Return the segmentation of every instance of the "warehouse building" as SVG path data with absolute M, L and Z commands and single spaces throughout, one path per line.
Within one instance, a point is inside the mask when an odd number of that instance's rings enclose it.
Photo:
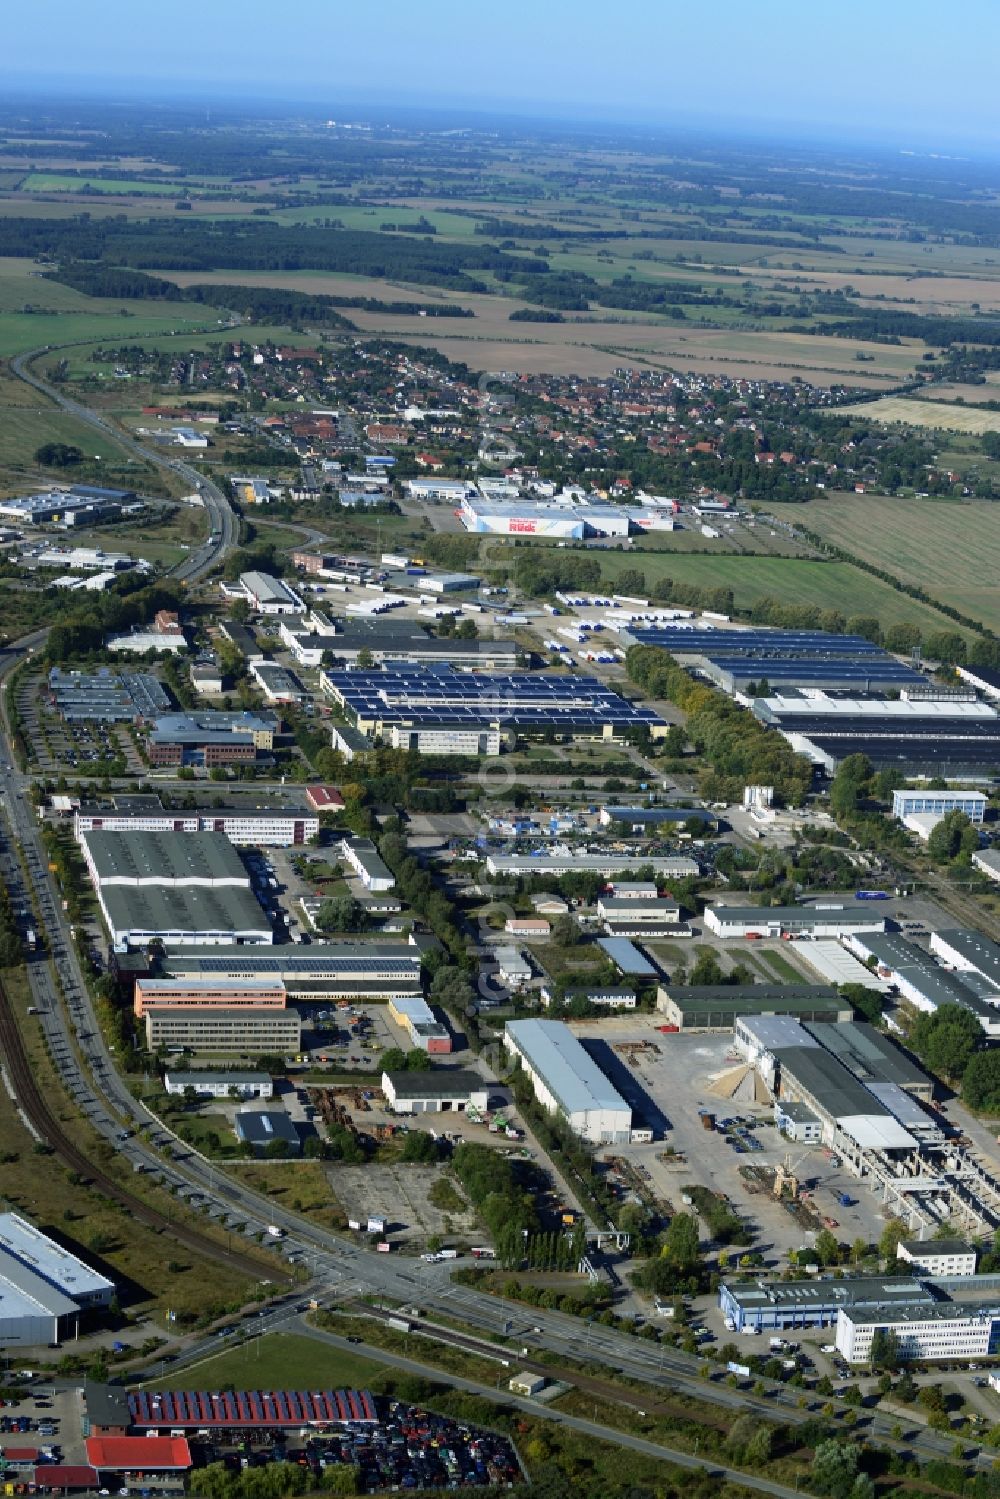
M 270 923 L 250 887 L 250 877 L 233 846 L 223 833 L 207 832 L 187 833 L 110 832 L 96 829 L 81 834 L 80 845 L 112 943 L 117 950 L 146 945 L 156 938 L 166 943 L 219 944 L 269 944 L 274 940 Z
M 172 1051 L 184 1050 L 233 1053 L 239 1055 L 263 1054 L 284 1056 L 298 1054 L 301 1049 L 301 1020 L 297 1011 L 269 1006 L 254 1008 L 245 1007 L 229 1010 L 215 1006 L 203 1009 L 148 1004 L 144 1010 L 146 1049 Z
M 381 858 L 372 840 L 358 837 L 342 839 L 338 850 L 360 879 L 366 890 L 372 893 L 386 892 L 392 890 L 396 883 L 394 875 Z
M 259 979 L 187 979 L 138 978 L 134 990 L 134 1014 L 141 1019 L 149 1005 L 160 1007 L 207 1009 L 216 1006 L 231 1010 L 242 1008 L 258 1009 L 263 1007 L 282 1009 L 287 1005 L 285 985 L 279 981 Z
M 703 829 L 713 827 L 718 820 L 712 812 L 699 808 L 669 807 L 662 806 L 642 807 L 614 805 L 605 805 L 600 809 L 599 820 L 602 826 L 608 827 L 620 823 L 632 831 L 654 828 L 669 828 L 672 824 L 681 827 L 688 822 L 699 824 Z
M 1000 945 L 976 931 L 969 929 L 954 928 L 931 933 L 930 948 L 943 962 L 951 966 L 964 976 L 974 975 L 996 987 L 1000 992 Z
M 518 1059 L 533 1087 L 538 1101 L 551 1112 L 560 1114 L 578 1135 L 596 1145 L 629 1143 L 632 1133 L 632 1111 L 567 1026 L 557 1021 L 530 1019 L 510 1021 L 505 1024 L 504 1045 L 511 1056 Z
M 75 836 L 97 830 L 115 833 L 129 832 L 222 833 L 233 845 L 253 847 L 287 847 L 303 845 L 318 834 L 320 823 L 316 811 L 285 808 L 273 804 L 266 806 L 215 807 L 198 810 L 165 809 L 157 796 L 113 796 L 106 801 L 81 803 L 74 815 Z
M 632 936 L 662 936 L 677 935 L 680 923 L 680 906 L 676 901 L 665 899 L 635 900 L 602 895 L 597 902 L 597 912 L 606 932 L 611 935 Z
M 786 931 L 795 936 L 802 935 L 813 937 L 840 938 L 856 932 L 885 932 L 885 919 L 875 915 L 868 904 L 846 901 L 842 904 L 825 903 L 821 906 L 742 906 L 718 904 L 705 907 L 704 920 L 708 930 L 724 938 L 745 938 L 749 935 L 776 938 Z
M 659 971 L 650 960 L 630 939 L 620 936 L 597 938 L 597 944 L 611 961 L 621 976 L 638 981 L 645 984 L 654 982 L 659 976 Z
M 569 505 L 554 505 L 516 500 L 509 502 L 475 496 L 465 496 L 461 504 L 461 519 L 467 530 L 476 534 L 495 534 L 563 540 L 582 540 L 589 537 L 628 537 L 632 525 L 627 512 L 615 506 L 593 503 Z
M 312 616 L 305 624 L 282 622 L 278 633 L 299 665 L 314 668 L 322 667 L 329 660 L 355 666 L 361 652 L 367 652 L 375 663 L 406 662 L 434 667 L 444 664 L 466 669 L 506 672 L 516 668 L 518 653 L 516 643 L 511 639 L 463 639 L 433 636 L 418 621 L 375 615 L 370 617 L 354 617 L 346 621 Z
M 390 999 L 388 1007 L 390 1016 L 394 1022 L 407 1032 L 414 1046 L 432 1055 L 449 1054 L 452 1050 L 452 1037 L 446 1026 L 439 1022 L 430 1007 L 422 997 Z
M 255 662 L 249 664 L 249 674 L 269 703 L 288 704 L 307 703 L 312 699 L 293 672 L 282 666 L 273 662 Z
M 284 1109 L 267 1110 L 241 1109 L 236 1111 L 234 1118 L 234 1131 L 240 1144 L 251 1146 L 257 1154 L 270 1154 L 279 1146 L 285 1155 L 297 1155 L 301 1153 L 302 1145 L 297 1128 Z
M 167 1071 L 163 1076 L 164 1090 L 168 1095 L 183 1096 L 189 1089 L 199 1096 L 219 1099 L 244 1098 L 271 1099 L 274 1093 L 273 1078 L 266 1072 L 239 1070 L 230 1070 L 222 1072 L 200 1069 L 193 1071 Z
M 80 1312 L 109 1307 L 116 1294 L 114 1284 L 17 1214 L 0 1214 L 0 1341 L 6 1346 L 50 1345 L 79 1332 Z
M 306 606 L 298 594 L 282 580 L 258 571 L 251 571 L 242 574 L 239 581 L 246 597 L 254 609 L 263 614 L 273 616 L 306 613 Z
M 789 1016 L 799 1020 L 822 1021 L 837 1023 L 851 1019 L 853 1012 L 850 1005 L 841 999 L 834 987 L 819 985 L 775 985 L 765 984 L 706 986 L 679 986 L 667 981 L 658 987 L 656 1007 L 668 1023 L 680 1031 L 697 1030 L 729 1030 L 737 1027 L 742 1017 Z
M 283 983 L 289 998 L 305 999 L 390 1000 L 413 998 L 421 996 L 421 952 L 417 945 L 402 942 L 310 943 L 307 947 L 289 944 L 267 948 L 243 948 L 227 951 L 211 948 L 168 948 L 161 963 L 163 975 L 192 980 L 265 980 Z
M 1000 991 L 993 982 L 974 971 L 954 972 L 939 966 L 925 950 L 897 934 L 872 935 L 856 934 L 849 939 L 851 949 L 864 961 L 875 959 L 877 975 L 892 984 L 902 998 L 919 1010 L 929 1013 L 944 1005 L 958 1005 L 975 1014 L 987 1036 L 1000 1036 Z
M 92 673 L 53 667 L 47 677 L 47 689 L 50 702 L 67 722 L 135 722 L 154 717 L 170 709 L 170 698 L 157 678 L 148 672 L 113 671 L 107 667 L 101 667 Z
M 752 1328 L 758 1332 L 777 1332 L 835 1326 L 841 1310 L 848 1306 L 861 1309 L 869 1307 L 882 1313 L 883 1324 L 892 1317 L 893 1308 L 920 1305 L 930 1308 L 937 1304 L 937 1297 L 925 1282 L 911 1276 L 873 1278 L 855 1277 L 836 1280 L 824 1279 L 778 1282 L 761 1279 L 721 1283 L 718 1301 L 728 1328 L 740 1333 Z
M 407 1115 L 444 1112 L 463 1112 L 470 1107 L 485 1112 L 489 1106 L 489 1087 L 478 1074 L 473 1071 L 455 1068 L 444 1068 L 429 1072 L 382 1073 L 381 1086 L 389 1107 L 394 1113 Z
M 796 951 L 796 959 L 805 963 L 825 981 L 835 985 L 858 984 L 874 990 L 884 996 L 891 992 L 892 986 L 889 981 L 872 972 L 859 958 L 839 941 L 820 939 L 800 945 Z
M 156 1392 L 140 1390 L 126 1396 L 128 1425 L 139 1433 L 201 1430 L 231 1432 L 257 1431 L 298 1433 L 302 1428 L 324 1428 L 332 1425 L 376 1427 L 380 1419 L 373 1399 L 369 1392 L 344 1389 L 301 1391 L 198 1391 Z M 87 1386 L 87 1399 L 89 1428 L 97 1431 L 104 1407 L 111 1405 L 111 1413 L 117 1417 L 120 1397 L 116 1390 L 108 1401 L 100 1387 Z

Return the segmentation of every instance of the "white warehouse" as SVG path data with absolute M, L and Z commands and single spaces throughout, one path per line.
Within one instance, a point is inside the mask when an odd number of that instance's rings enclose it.
M 537 1098 L 550 1112 L 561 1114 L 576 1133 L 593 1144 L 621 1144 L 630 1142 L 632 1131 L 632 1111 L 566 1025 L 558 1021 L 527 1019 L 506 1022 L 503 1042 L 507 1051 L 519 1060 L 524 1071 L 531 1081 Z

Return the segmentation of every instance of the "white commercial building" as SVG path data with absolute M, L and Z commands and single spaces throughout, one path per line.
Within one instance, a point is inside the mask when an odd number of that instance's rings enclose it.
M 339 851 L 354 871 L 360 878 L 365 889 L 373 893 L 392 891 L 396 883 L 394 875 L 379 855 L 372 840 L 364 838 L 344 838 L 339 845 Z
M 914 1273 L 937 1277 L 973 1276 L 976 1272 L 977 1256 L 975 1248 L 961 1239 L 945 1239 L 914 1240 L 902 1241 L 897 1245 L 897 1258 L 914 1267 Z
M 712 905 L 704 909 L 705 928 L 724 938 L 744 938 L 750 935 L 762 937 L 779 937 L 785 930 L 792 934 L 837 939 L 856 932 L 885 932 L 885 919 L 873 913 L 871 905 L 852 903 L 848 905 L 785 907 Z
M 257 808 L 208 808 L 198 811 L 164 809 L 154 798 L 145 799 L 142 807 L 129 806 L 129 798 L 122 798 L 122 806 L 84 803 L 75 811 L 74 830 L 77 837 L 95 830 L 108 832 L 185 833 L 207 832 L 222 833 L 235 845 L 254 847 L 279 847 L 303 845 L 319 833 L 319 817 L 316 812 L 305 810 L 287 810 L 277 806 Z
M 980 823 L 984 821 L 987 798 L 982 792 L 963 790 L 897 790 L 893 792 L 892 816 L 903 819 L 916 815 L 933 815 L 939 819 L 953 811 L 960 811 L 966 814 L 973 823 Z
M 895 1334 L 899 1359 L 929 1361 L 980 1359 L 993 1353 L 1000 1328 L 1000 1311 L 994 1306 L 977 1309 L 952 1303 L 942 1305 L 886 1308 L 856 1307 L 842 1308 L 838 1311 L 835 1342 L 838 1351 L 849 1364 L 869 1362 L 874 1334 L 879 1331 Z
M 306 605 L 295 591 L 282 580 L 257 571 L 241 574 L 240 583 L 246 597 L 254 609 L 265 615 L 284 615 L 306 613 Z
M 449 1112 L 463 1112 L 469 1108 L 485 1111 L 489 1105 L 489 1087 L 478 1074 L 469 1070 L 448 1067 L 429 1071 L 416 1072 L 410 1071 L 382 1074 L 381 1087 L 391 1111 L 398 1114 L 415 1114 Z
M 267 1073 L 254 1071 L 238 1071 L 214 1072 L 206 1069 L 183 1072 L 168 1072 L 164 1074 L 164 1088 L 168 1095 L 184 1095 L 189 1088 L 198 1096 L 220 1099 L 249 1098 L 270 1099 L 274 1092 L 273 1080 Z
M 624 1144 L 630 1141 L 632 1133 L 632 1111 L 567 1026 L 559 1021 L 530 1019 L 506 1022 L 503 1043 L 508 1052 L 519 1059 L 540 1103 L 551 1112 L 561 1114 L 577 1134 L 594 1144 Z
M 0 1214 L 0 1337 L 5 1347 L 49 1345 L 78 1333 L 80 1312 L 89 1308 L 108 1308 L 115 1295 L 115 1284 L 17 1214 Z
M 612 851 L 601 852 L 562 852 L 542 849 L 537 852 L 513 855 L 489 854 L 485 862 L 489 875 L 528 876 L 535 874 L 560 875 L 582 871 L 603 875 L 608 878 L 616 874 L 650 869 L 669 878 L 697 877 L 701 869 L 696 861 L 688 858 L 616 854 Z

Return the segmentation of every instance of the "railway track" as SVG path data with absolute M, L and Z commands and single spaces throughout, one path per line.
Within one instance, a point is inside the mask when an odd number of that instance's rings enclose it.
M 6 989 L 0 982 L 0 1047 L 17 1102 L 37 1133 L 67 1167 L 83 1176 L 104 1196 L 119 1203 L 133 1217 L 155 1231 L 166 1235 L 192 1252 L 223 1264 L 257 1281 L 267 1279 L 288 1281 L 282 1265 L 269 1264 L 249 1255 L 228 1249 L 212 1238 L 159 1212 L 104 1171 L 72 1140 L 55 1117 L 36 1082 Z

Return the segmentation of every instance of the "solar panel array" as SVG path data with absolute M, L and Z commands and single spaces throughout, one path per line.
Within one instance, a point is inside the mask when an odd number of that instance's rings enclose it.
M 419 725 L 471 726 L 497 722 L 517 728 L 596 729 L 608 724 L 622 728 L 663 723 L 662 718 L 650 708 L 627 701 L 594 677 L 523 672 L 510 674 L 468 673 L 455 670 L 436 671 L 383 669 L 378 671 L 330 671 L 324 678 L 339 700 L 359 721 Z
M 851 635 L 837 635 L 821 631 L 799 631 L 757 630 L 735 631 L 666 626 L 629 629 L 638 644 L 662 647 L 676 654 L 697 654 L 713 657 L 719 653 L 731 657 L 751 655 L 797 657 L 849 656 L 882 655 L 879 647 L 862 637 Z
M 918 672 L 879 652 L 861 660 L 800 657 L 762 659 L 758 657 L 733 657 L 718 655 L 707 658 L 717 671 L 731 676 L 738 683 L 758 676 L 772 684 L 849 685 L 864 690 L 867 684 L 902 686 L 924 685 L 925 679 Z
M 128 1402 L 132 1424 L 138 1426 L 187 1428 L 240 1427 L 287 1428 L 321 1424 L 376 1423 L 379 1417 L 372 1397 L 368 1391 L 329 1390 L 314 1392 L 284 1391 L 185 1392 L 129 1393 Z

